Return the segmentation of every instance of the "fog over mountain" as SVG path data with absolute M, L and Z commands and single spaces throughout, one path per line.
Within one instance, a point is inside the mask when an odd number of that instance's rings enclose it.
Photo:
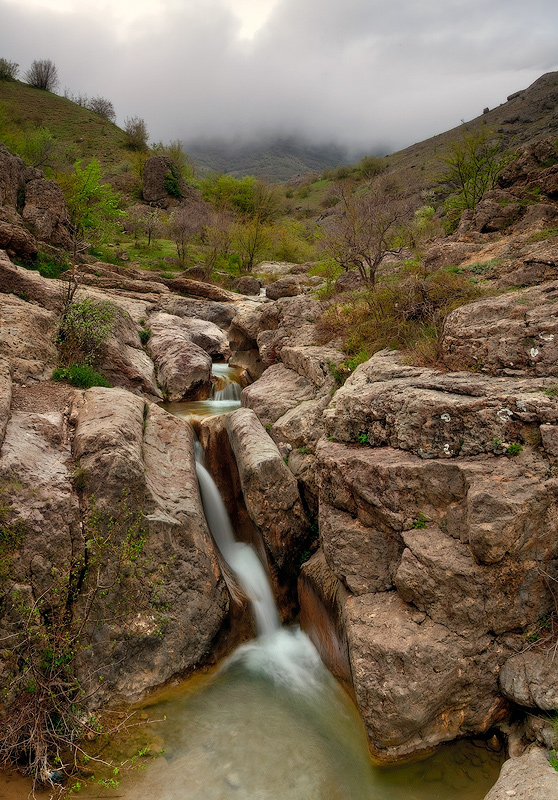
M 505 100 L 507 95 L 532 83 L 542 73 L 557 69 L 558 8 L 555 0 L 438 0 L 213 0 L 105 0 L 0 0 L 0 56 L 19 62 L 21 75 L 35 58 L 52 58 L 61 76 L 59 91 L 105 96 L 113 102 L 120 124 L 129 116 L 144 117 L 152 141 L 193 140 L 201 137 L 252 140 L 258 137 L 301 135 L 317 143 L 334 143 L 355 151 L 390 152 L 452 127 Z

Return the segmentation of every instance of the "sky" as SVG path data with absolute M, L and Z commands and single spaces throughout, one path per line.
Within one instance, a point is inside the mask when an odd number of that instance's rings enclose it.
M 527 87 L 545 72 L 558 70 L 558 0 L 280 0 L 0 0 L 0 56 L 20 64 L 20 78 L 35 59 L 51 59 L 57 66 L 60 82 L 58 92 L 106 97 L 113 103 L 120 126 L 127 117 L 144 118 L 151 142 L 221 137 L 249 141 L 259 137 L 301 135 L 316 143 L 337 143 L 362 153 L 385 154 L 450 129 L 505 101 L 509 94 Z

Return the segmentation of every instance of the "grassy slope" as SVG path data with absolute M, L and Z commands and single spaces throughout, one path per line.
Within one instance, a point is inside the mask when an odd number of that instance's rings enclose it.
M 23 138 L 31 133 L 38 127 L 47 127 L 60 143 L 69 164 L 77 160 L 89 161 L 93 157 L 97 158 L 101 164 L 103 171 L 109 171 L 122 162 L 130 159 L 129 153 L 124 146 L 124 132 L 118 127 L 85 108 L 55 94 L 36 89 L 18 81 L 0 81 L 0 139 L 17 152 L 17 143 Z

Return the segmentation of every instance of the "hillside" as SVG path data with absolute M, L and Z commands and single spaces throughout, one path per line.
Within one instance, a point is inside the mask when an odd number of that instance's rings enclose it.
M 349 157 L 346 149 L 336 144 L 314 144 L 302 138 L 292 136 L 265 139 L 251 142 L 232 142 L 224 140 L 198 140 L 184 143 L 184 148 L 199 167 L 202 172 L 222 172 L 231 174 L 236 177 L 251 175 L 273 181 L 286 181 L 298 174 L 333 168 L 347 162 Z
M 0 81 L 0 140 L 16 151 L 18 143 L 41 127 L 47 128 L 58 141 L 67 162 L 71 164 L 77 160 L 88 160 L 94 157 L 101 163 L 103 171 L 110 171 L 130 157 L 124 145 L 124 132 L 119 127 L 87 109 L 61 96 L 34 88 L 20 81 Z

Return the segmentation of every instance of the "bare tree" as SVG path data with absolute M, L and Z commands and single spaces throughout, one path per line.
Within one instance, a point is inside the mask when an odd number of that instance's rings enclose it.
M 175 244 L 179 263 L 184 266 L 186 262 L 187 251 L 189 243 L 194 236 L 201 231 L 206 220 L 206 213 L 204 207 L 196 203 L 180 206 L 173 211 L 169 218 L 168 229 L 169 236 Z
M 86 103 L 87 108 L 110 122 L 116 122 L 116 115 L 112 101 L 100 96 L 95 96 Z
M 210 213 L 208 224 L 204 227 L 203 234 L 203 240 L 206 247 L 205 252 L 204 269 L 207 280 L 209 279 L 214 269 L 218 267 L 219 263 L 226 259 L 230 251 L 232 239 L 233 221 L 232 215 L 224 209 L 213 209 Z
M 51 92 L 54 92 L 57 87 L 59 82 L 57 68 L 53 61 L 49 59 L 43 59 L 41 60 L 34 60 L 25 74 L 25 79 L 27 83 L 35 88 Z
M 387 179 L 380 178 L 369 184 L 366 190 L 357 194 L 351 192 L 350 188 L 342 184 L 337 188 L 340 200 L 338 213 L 329 218 L 324 234 L 325 248 L 337 263 L 346 270 L 357 269 L 369 287 L 375 285 L 377 271 L 386 256 L 391 253 L 399 253 L 402 247 L 397 235 L 409 212 L 409 207 L 398 188 Z

